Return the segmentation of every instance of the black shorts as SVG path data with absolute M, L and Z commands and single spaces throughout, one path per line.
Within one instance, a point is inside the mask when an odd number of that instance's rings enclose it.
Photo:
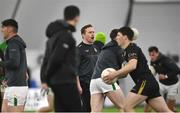
M 135 93 L 139 95 L 143 95 L 148 97 L 146 100 L 147 104 L 149 100 L 154 98 L 162 96 L 160 95 L 159 86 L 159 85 L 157 81 L 144 80 L 140 80 L 140 82 L 139 80 L 133 88 L 132 88 L 131 92 Z

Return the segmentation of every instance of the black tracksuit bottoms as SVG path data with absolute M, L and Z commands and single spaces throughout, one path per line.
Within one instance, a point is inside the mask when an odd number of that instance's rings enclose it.
M 81 86 L 83 91 L 81 97 L 81 98 L 83 105 L 83 112 L 91 112 L 90 99 L 91 98 L 90 91 L 90 84 L 86 83 L 87 82 L 80 81 Z
M 59 84 L 57 85 L 51 85 L 52 90 L 54 94 L 54 102 L 55 112 L 80 112 L 82 111 L 81 104 L 80 96 L 78 91 L 77 86 L 76 84 Z

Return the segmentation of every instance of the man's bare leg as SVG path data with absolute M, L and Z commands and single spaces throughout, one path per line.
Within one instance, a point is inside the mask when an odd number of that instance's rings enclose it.
M 8 110 L 10 110 L 7 112 L 24 112 L 24 105 L 19 105 L 21 106 L 8 106 Z
M 147 104 L 145 104 L 144 108 L 144 112 L 151 112 L 152 110 L 151 106 L 150 106 Z
M 129 92 L 126 98 L 125 107 L 125 112 L 135 112 L 134 109 L 135 107 L 147 99 L 147 96 L 144 96 L 140 95 L 130 92 Z
M 7 99 L 3 99 L 2 106 L 2 107 L 1 111 L 4 112 L 9 112 L 8 109 L 8 100 Z
M 173 95 L 172 98 L 170 95 L 167 100 L 167 103 L 168 107 L 171 111 L 175 111 L 175 107 L 176 101 Z
M 148 101 L 148 104 L 157 112 L 172 112 L 168 107 L 163 97 L 159 97 L 152 99 Z
M 91 112 L 102 112 L 103 107 L 104 103 L 104 94 L 100 93 L 96 94 L 92 94 L 91 97 Z
M 120 89 L 106 93 L 106 95 L 111 101 L 119 110 L 120 112 L 124 112 L 125 101 L 125 97 L 121 89 Z

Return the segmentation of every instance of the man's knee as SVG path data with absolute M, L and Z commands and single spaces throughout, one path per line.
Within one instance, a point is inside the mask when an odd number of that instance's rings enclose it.
M 123 109 L 124 111 L 125 107 L 125 104 L 123 103 L 119 103 L 121 102 L 117 103 L 118 110 L 119 109 Z
M 128 103 L 127 102 L 124 106 L 124 111 L 126 112 L 130 111 L 134 109 L 134 107 Z

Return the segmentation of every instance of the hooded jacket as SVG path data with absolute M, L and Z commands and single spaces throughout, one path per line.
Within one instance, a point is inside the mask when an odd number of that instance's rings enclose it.
M 96 79 L 101 77 L 101 74 L 104 69 L 109 68 L 114 68 L 116 70 L 120 69 L 123 62 L 124 61 L 122 55 L 123 51 L 118 45 L 116 41 L 112 41 L 108 43 L 102 48 L 102 49 L 98 57 L 98 59 L 95 66 L 93 76 L 92 74 L 92 79 Z
M 177 76 L 178 74 L 179 72 L 180 74 L 180 68 L 174 63 L 176 62 L 172 62 L 174 61 L 164 55 L 160 53 L 160 54 L 157 60 L 154 62 L 151 61 L 151 65 L 155 68 L 155 71 L 159 74 L 163 74 L 168 76 L 168 78 L 164 80 L 160 80 L 161 83 L 166 85 L 170 85 L 175 84 L 179 81 Z
M 7 83 L 8 87 L 15 86 L 27 86 L 26 76 L 27 68 L 27 64 L 26 53 L 25 48 L 26 50 L 26 45 L 22 38 L 17 35 L 6 41 L 7 45 L 7 49 L 5 51 L 4 62 L 3 60 L 0 64 L 1 67 L 2 65 L 5 69 L 5 78 L 7 81 Z
M 41 69 L 41 80 L 43 83 L 47 83 L 48 85 L 61 84 L 71 84 L 76 82 L 76 74 L 75 76 L 76 70 L 76 43 L 71 33 L 75 31 L 75 28 L 64 21 L 62 20 L 57 20 L 49 24 L 46 30 L 46 35 L 48 38 L 48 40 L 46 44 L 46 48 L 45 55 Z

